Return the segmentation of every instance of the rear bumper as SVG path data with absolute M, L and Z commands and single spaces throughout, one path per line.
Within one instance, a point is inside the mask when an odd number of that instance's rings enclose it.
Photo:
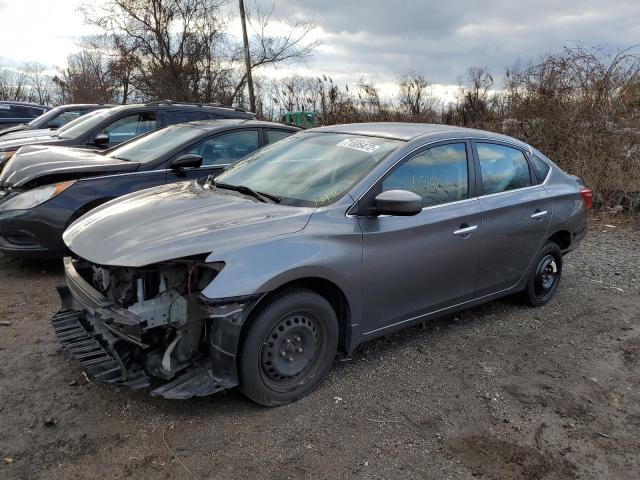
M 565 254 L 577 249 L 582 241 L 586 236 L 588 232 L 588 228 L 585 214 L 582 222 L 579 228 L 574 229 L 571 233 L 571 237 L 569 246 L 565 249 L 564 249 L 562 253 Z

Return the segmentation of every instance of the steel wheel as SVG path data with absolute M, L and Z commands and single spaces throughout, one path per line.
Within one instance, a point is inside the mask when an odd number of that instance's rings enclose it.
M 562 254 L 560 249 L 557 244 L 550 242 L 543 246 L 536 259 L 533 263 L 535 267 L 529 274 L 529 278 L 523 293 L 524 301 L 532 306 L 540 306 L 546 303 L 552 298 L 556 291 L 560 282 L 562 273 Z
M 298 382 L 298 377 L 304 377 L 305 373 L 310 370 L 317 361 L 318 346 L 321 341 L 321 333 L 317 326 L 317 320 L 311 311 L 296 311 L 291 313 L 280 320 L 267 335 L 264 341 L 261 352 L 261 373 L 265 382 L 273 389 L 277 391 L 286 391 Z
M 552 254 L 548 254 L 542 258 L 537 268 L 534 283 L 534 291 L 539 298 L 545 298 L 553 290 L 558 278 L 558 266 L 555 258 Z
M 331 304 L 324 297 L 313 291 L 301 288 L 295 288 L 277 294 L 258 309 L 251 319 L 243 342 L 239 359 L 240 389 L 253 401 L 266 406 L 282 405 L 303 397 L 319 384 L 329 369 L 337 352 L 339 332 L 337 316 Z

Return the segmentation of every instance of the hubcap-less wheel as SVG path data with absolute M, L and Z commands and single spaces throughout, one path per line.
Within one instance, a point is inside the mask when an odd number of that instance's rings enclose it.
M 303 397 L 319 384 L 329 369 L 337 352 L 339 336 L 339 324 L 334 307 L 325 297 L 316 292 L 303 288 L 291 288 L 275 294 L 258 308 L 249 319 L 238 361 L 238 369 L 241 391 L 252 400 L 262 405 L 269 406 L 282 405 Z
M 277 391 L 285 391 L 290 389 L 301 381 L 307 372 L 311 371 L 318 358 L 318 349 L 321 339 L 321 332 L 317 325 L 317 320 L 311 312 L 304 311 L 292 312 L 281 319 L 273 328 L 265 338 L 261 351 L 261 373 L 263 380 L 271 388 Z
M 557 281 L 558 275 L 558 269 L 555 257 L 549 253 L 542 258 L 538 266 L 534 283 L 534 290 L 536 295 L 540 298 L 544 298 L 552 292 Z

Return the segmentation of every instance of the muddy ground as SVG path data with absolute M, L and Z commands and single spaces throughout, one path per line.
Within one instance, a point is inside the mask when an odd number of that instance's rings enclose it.
M 59 353 L 48 321 L 58 304 L 54 286 L 62 281 L 61 271 L 56 265 L 0 259 L 0 320 L 11 325 L 0 325 L 0 458 L 0 478 L 201 479 L 329 478 L 540 479 L 640 479 L 640 229 L 632 226 L 605 227 L 604 222 L 592 222 L 590 235 L 580 250 L 567 256 L 563 281 L 555 301 L 540 309 L 526 308 L 513 299 L 501 300 L 452 316 L 359 347 L 350 361 L 335 364 L 328 379 L 312 395 L 295 404 L 275 409 L 258 408 L 236 391 L 188 401 L 169 401 L 91 383 Z

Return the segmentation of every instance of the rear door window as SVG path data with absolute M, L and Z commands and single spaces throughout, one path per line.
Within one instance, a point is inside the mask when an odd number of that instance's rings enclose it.
M 503 192 L 526 187 L 531 185 L 531 178 L 528 164 L 523 152 L 518 149 L 498 144 L 484 143 L 476 143 L 480 166 L 482 181 L 483 195 Z
M 267 143 L 272 143 L 287 137 L 293 134 L 294 132 L 282 130 L 267 129 L 266 131 L 267 139 Z
M 393 190 L 409 190 L 421 196 L 425 207 L 461 200 L 468 198 L 468 168 L 466 147 L 464 143 L 456 143 L 436 146 L 417 154 L 402 164 L 383 180 L 382 191 Z
M 181 111 L 168 111 L 164 113 L 165 117 L 165 121 L 166 125 L 170 125 L 200 120 L 204 120 L 208 118 L 207 114 L 203 112 Z
M 203 159 L 203 166 L 220 165 L 232 164 L 258 149 L 259 143 L 259 139 L 258 130 L 243 130 L 241 131 L 231 132 L 218 135 L 207 139 L 189 148 L 184 154 L 195 154 L 200 155 Z
M 37 114 L 32 114 L 30 109 L 26 107 L 21 106 L 9 105 L 0 105 L 0 118 L 26 119 L 34 118 L 40 115 L 43 112 L 41 111 Z

